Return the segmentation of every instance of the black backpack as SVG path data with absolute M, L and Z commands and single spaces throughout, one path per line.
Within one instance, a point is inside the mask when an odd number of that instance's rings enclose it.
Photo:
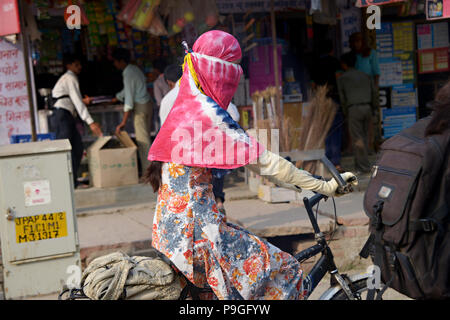
M 411 298 L 418 299 L 441 299 L 450 298 L 450 244 L 449 221 L 450 191 L 450 160 L 449 153 L 450 129 L 441 134 L 425 137 L 425 130 L 431 117 L 419 121 L 383 143 L 376 163 L 373 167 L 369 184 L 364 197 L 364 209 L 370 220 L 369 230 L 370 236 L 360 255 L 366 259 L 370 254 L 375 266 L 379 266 L 381 273 L 381 281 L 386 285 L 377 296 L 379 300 L 385 289 L 390 287 Z M 369 290 L 369 298 L 373 298 L 375 290 Z

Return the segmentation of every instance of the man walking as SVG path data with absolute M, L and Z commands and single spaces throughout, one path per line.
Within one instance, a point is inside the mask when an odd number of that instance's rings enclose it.
M 58 80 L 52 91 L 52 97 L 54 102 L 52 114 L 49 119 L 51 130 L 55 132 L 56 139 L 68 139 L 72 145 L 71 153 L 74 184 L 75 188 L 78 186 L 77 175 L 84 149 L 81 136 L 76 126 L 75 116 L 77 112 L 81 119 L 88 124 L 95 136 L 102 136 L 101 126 L 93 120 L 88 111 L 86 105 L 90 103 L 90 97 L 82 98 L 79 86 L 78 77 L 82 68 L 80 61 L 75 55 L 68 55 L 64 57 L 64 65 L 67 70 Z
M 153 114 L 153 107 L 150 100 L 150 96 L 147 90 L 146 78 L 143 72 L 135 65 L 130 63 L 130 55 L 127 49 L 117 48 L 113 51 L 112 56 L 114 65 L 117 69 L 122 70 L 123 80 L 124 86 L 123 90 L 116 94 L 116 99 L 124 103 L 124 116 L 122 121 L 116 128 L 117 135 L 124 128 L 132 110 L 134 113 L 134 123 L 135 135 L 138 147 L 139 158 L 142 166 L 142 172 L 145 172 L 149 164 L 147 156 L 150 146 L 150 139 L 148 125 L 151 121 Z
M 344 54 L 341 58 L 341 67 L 345 71 L 343 75 L 337 79 L 337 83 L 340 100 L 344 115 L 348 119 L 350 135 L 352 140 L 353 151 L 355 156 L 355 169 L 361 174 L 368 174 L 371 166 L 368 157 L 368 132 L 370 122 L 378 106 L 378 100 L 374 81 L 365 73 L 355 69 L 356 55 L 352 52 Z

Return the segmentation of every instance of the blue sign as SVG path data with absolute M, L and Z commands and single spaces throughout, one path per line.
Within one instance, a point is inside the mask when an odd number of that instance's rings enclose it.
M 397 134 L 404 129 L 411 127 L 416 121 L 416 107 L 396 107 L 392 108 L 381 108 L 382 118 L 383 138 L 386 139 L 391 137 Z
M 13 144 L 22 143 L 31 142 L 31 135 L 24 134 L 22 135 L 11 135 L 10 139 L 10 143 Z M 51 140 L 55 140 L 55 133 L 48 133 L 44 134 L 37 134 L 37 141 Z

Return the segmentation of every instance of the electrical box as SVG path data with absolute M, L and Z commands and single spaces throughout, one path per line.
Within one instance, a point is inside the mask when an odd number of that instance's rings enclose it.
M 75 206 L 73 196 L 73 177 L 71 161 L 71 146 L 69 140 L 53 140 L 0 146 L 0 235 L 3 266 L 4 292 L 5 299 L 12 299 L 57 292 L 61 290 L 71 275 L 69 270 L 81 270 Z

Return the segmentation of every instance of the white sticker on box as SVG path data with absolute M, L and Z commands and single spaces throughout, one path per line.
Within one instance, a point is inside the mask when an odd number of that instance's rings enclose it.
M 32 181 L 24 182 L 25 206 L 29 206 L 42 205 L 47 204 L 51 202 L 51 198 L 50 185 L 49 180 L 39 180 L 37 181 Z

